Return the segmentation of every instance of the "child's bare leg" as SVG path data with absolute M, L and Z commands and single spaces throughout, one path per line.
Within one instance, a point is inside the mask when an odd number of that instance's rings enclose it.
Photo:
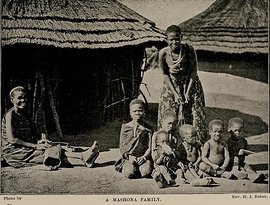
M 256 174 L 256 171 L 255 171 L 251 168 L 249 164 L 245 163 L 243 168 L 247 173 L 252 174 Z
M 175 173 L 176 177 L 175 181 L 177 185 L 185 184 L 186 179 L 185 181 L 185 175 L 181 169 L 177 169 Z
M 169 185 L 172 184 L 174 184 L 175 183 L 173 179 L 172 179 L 167 167 L 166 167 L 163 165 L 159 165 L 158 167 L 160 172 L 161 172 L 164 178 Z
M 140 166 L 139 165 L 139 170 L 141 174 L 141 175 L 143 178 L 146 177 L 150 176 L 152 172 L 153 169 L 152 164 L 150 160 L 147 160 L 147 161 Z
M 184 174 L 185 177 L 188 182 L 190 183 L 194 180 L 198 178 L 200 177 L 196 175 L 197 176 L 194 176 L 194 172 L 193 174 L 190 170 L 187 170 Z
M 153 179 L 154 179 L 157 184 L 159 188 L 163 188 L 165 186 L 164 181 L 162 175 L 162 174 L 157 167 L 156 170 L 155 168 L 152 174 Z
M 138 169 L 137 168 L 135 164 L 134 166 L 134 163 L 127 160 L 125 163 L 124 162 L 122 173 L 123 171 L 124 176 L 131 179 L 131 178 L 135 178 L 136 173 Z
M 215 176 L 216 174 L 216 170 L 212 169 L 214 168 L 209 165 L 203 162 L 202 161 L 199 165 L 199 169 L 203 172 L 211 176 Z

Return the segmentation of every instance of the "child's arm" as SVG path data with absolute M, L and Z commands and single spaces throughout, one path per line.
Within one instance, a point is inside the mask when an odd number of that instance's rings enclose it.
M 223 164 L 220 168 L 220 172 L 222 173 L 225 172 L 226 169 L 229 163 L 230 159 L 228 148 L 226 144 L 224 146 L 224 160 Z
M 155 150 L 153 156 L 154 154 L 154 161 L 157 165 L 161 165 L 163 162 L 163 160 L 166 154 L 165 153 L 163 150 L 159 153 L 158 154 L 158 150 Z
M 248 149 L 248 144 L 246 140 L 247 139 L 242 139 L 243 141 L 243 145 L 241 149 L 239 150 L 238 155 L 242 155 L 246 156 L 250 154 L 251 154 L 255 153 L 251 151 Z
M 152 137 L 151 150 L 151 156 L 154 161 L 154 156 L 155 158 L 154 154 L 154 150 L 156 149 L 156 132 L 155 132 Z
M 198 164 L 202 161 L 201 150 L 199 146 L 197 149 L 198 157 L 196 161 L 195 161 L 193 165 L 194 165 L 195 169 L 196 168 L 200 165 Z
M 137 161 L 138 165 L 142 165 L 145 161 L 146 162 L 149 157 L 151 157 L 151 153 L 152 149 L 151 151 L 152 143 L 152 132 L 149 132 L 148 136 L 149 136 L 148 140 L 149 138 L 148 144 L 148 148 L 145 152 L 143 156 L 137 158 Z
M 211 162 L 208 158 L 208 153 L 211 151 L 210 148 L 209 142 L 206 142 L 202 150 L 202 161 L 209 165 L 215 170 L 216 170 L 220 167 L 218 165 Z
M 16 144 L 40 150 L 45 149 L 49 147 L 47 144 L 36 144 L 24 141 L 18 138 L 15 138 L 13 134 L 13 130 L 11 120 L 12 122 L 12 115 L 10 111 L 6 116 L 6 132 L 8 141 L 12 144 Z
M 149 155 L 150 157 L 151 150 L 150 146 L 146 151 L 143 156 L 137 158 L 137 162 L 139 166 L 140 165 L 144 163 L 144 161 L 145 163 L 148 157 Z

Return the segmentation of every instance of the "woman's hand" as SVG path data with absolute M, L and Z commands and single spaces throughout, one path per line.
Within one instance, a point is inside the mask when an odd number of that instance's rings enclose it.
M 190 95 L 187 91 L 184 95 L 185 99 L 185 103 L 188 103 L 190 100 Z
M 146 162 L 146 158 L 143 156 L 137 158 L 137 163 L 139 166 Z
M 179 64 L 177 64 L 173 66 L 170 68 L 170 73 L 172 74 L 176 74 L 181 70 L 182 70 Z
M 176 103 L 180 104 L 184 104 L 183 100 L 180 96 L 179 94 L 175 93 L 174 95 L 174 99 Z
M 133 165 L 137 163 L 137 158 L 134 156 L 129 155 L 129 159 L 127 160 L 129 160 L 132 165 L 133 163 Z

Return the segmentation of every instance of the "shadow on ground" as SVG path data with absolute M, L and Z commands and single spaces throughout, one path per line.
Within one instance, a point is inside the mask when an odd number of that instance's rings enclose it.
M 121 125 L 123 121 L 119 120 L 117 120 L 108 123 L 102 127 L 85 134 L 69 135 L 65 135 L 65 138 L 62 140 L 69 143 L 69 145 L 80 146 L 91 146 L 94 141 L 98 141 L 101 147 L 101 151 L 107 151 L 113 148 L 119 148 L 119 136 Z M 210 120 L 218 118 L 224 121 L 226 126 L 226 122 L 233 117 L 240 117 L 244 119 L 245 125 L 245 131 L 247 137 L 257 135 L 268 132 L 268 127 L 266 123 L 262 121 L 260 117 L 248 114 L 243 113 L 235 110 L 218 108 L 212 107 L 206 107 L 207 123 L 208 124 Z M 158 107 L 158 103 L 149 103 L 146 118 L 148 123 L 156 130 L 157 115 Z M 268 149 L 266 145 L 262 145 L 252 145 L 251 150 L 256 152 L 257 151 L 264 151 Z M 50 139 L 54 141 L 58 141 L 57 138 L 52 135 Z
M 206 107 L 206 117 L 207 125 L 211 120 L 216 119 L 220 119 L 224 121 L 225 125 L 226 128 L 227 126 L 227 122 L 230 118 L 235 117 L 239 117 L 243 119 L 245 123 L 245 132 L 247 137 L 255 135 L 263 134 L 268 132 L 268 127 L 266 123 L 262 121 L 260 117 L 248 114 L 243 113 L 236 110 L 218 108 L 214 107 Z M 156 129 L 157 116 L 158 108 L 158 104 L 156 103 L 150 103 L 149 106 L 148 115 L 147 117 L 150 125 L 155 129 Z

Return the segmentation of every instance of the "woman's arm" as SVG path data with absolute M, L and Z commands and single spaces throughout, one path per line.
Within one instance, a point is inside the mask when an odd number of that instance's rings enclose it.
M 192 70 L 190 77 L 189 83 L 187 89 L 185 93 L 186 102 L 190 100 L 190 92 L 193 85 L 195 79 L 197 75 L 197 58 L 196 53 L 194 49 L 191 45 L 187 45 L 189 50 L 188 53 L 189 51 L 189 56 L 188 56 L 190 64 L 190 68 L 188 68 Z
M 179 94 L 176 90 L 169 76 L 169 69 L 165 59 L 166 59 L 166 52 L 162 49 L 159 54 L 159 66 L 163 74 L 164 80 L 164 81 L 170 89 L 172 92 L 173 93 L 175 102 L 181 102 L 182 100 Z
M 43 144 L 36 144 L 24 141 L 18 138 L 15 138 L 13 134 L 12 121 L 12 115 L 10 111 L 6 116 L 6 132 L 8 141 L 12 144 L 22 145 L 23 146 L 32 148 L 37 149 L 46 149 L 47 145 Z

